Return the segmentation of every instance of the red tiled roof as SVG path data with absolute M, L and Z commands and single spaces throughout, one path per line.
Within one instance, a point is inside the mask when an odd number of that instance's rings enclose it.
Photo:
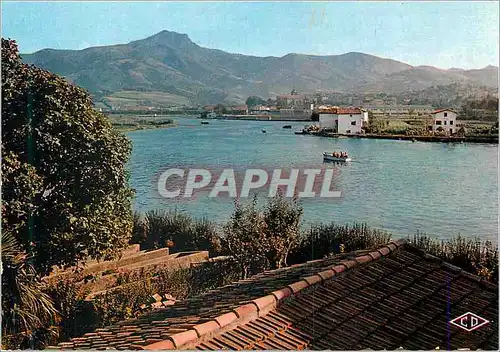
M 456 113 L 453 109 L 445 108 L 447 109 L 438 109 L 433 112 L 432 113 L 432 114 L 436 114 L 441 112 L 448 111 Z
M 445 348 L 498 349 L 498 287 L 447 263 L 426 254 L 399 240 L 373 251 L 361 251 L 263 273 L 166 308 L 161 308 L 136 319 L 123 322 L 59 345 L 64 348 L 171 349 L 288 349 L 334 350 L 351 349 L 424 349 Z M 475 332 L 467 332 L 448 324 L 448 320 L 470 311 L 491 322 Z

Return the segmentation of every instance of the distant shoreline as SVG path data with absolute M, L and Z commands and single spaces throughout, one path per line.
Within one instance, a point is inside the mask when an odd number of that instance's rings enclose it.
M 113 124 L 113 127 L 117 130 L 121 132 L 133 132 L 135 131 L 146 130 L 163 129 L 177 127 L 177 124 L 173 123 L 168 123 L 170 124 L 157 124 L 159 125 L 146 124 L 134 126 L 125 125 Z
M 399 140 L 429 142 L 454 143 L 481 143 L 498 144 L 499 140 L 498 135 L 486 136 L 467 136 L 463 137 L 443 136 L 419 136 L 397 135 L 366 134 L 362 135 L 342 134 L 331 133 L 321 132 L 311 132 L 308 134 L 321 137 L 336 138 L 340 137 L 355 138 L 380 139 Z

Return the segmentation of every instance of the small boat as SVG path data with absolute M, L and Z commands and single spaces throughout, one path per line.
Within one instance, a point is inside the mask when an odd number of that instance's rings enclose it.
M 285 125 L 284 124 L 283 129 L 290 129 L 293 127 L 290 125 Z
M 266 130 L 262 130 L 262 133 L 266 133 Z
M 297 135 L 303 135 L 310 134 L 310 133 L 304 130 L 300 131 L 295 131 L 294 133 Z
M 202 121 L 201 123 L 202 125 L 206 125 L 210 123 L 206 121 Z
M 334 153 L 330 152 L 323 152 L 323 157 L 324 161 L 331 161 L 344 162 L 348 162 L 352 160 L 348 155 L 344 157 L 338 156 L 339 153 L 337 153 L 337 156 L 334 156 Z

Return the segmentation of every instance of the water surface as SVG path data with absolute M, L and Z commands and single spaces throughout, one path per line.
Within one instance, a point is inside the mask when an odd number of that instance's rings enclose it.
M 288 122 L 212 120 L 209 125 L 202 125 L 199 119 L 180 117 L 175 119 L 179 126 L 175 128 L 131 132 L 127 134 L 133 142 L 133 151 L 129 166 L 131 173 L 131 185 L 136 191 L 135 209 L 141 211 L 156 209 L 175 209 L 186 212 L 196 217 L 204 217 L 221 222 L 230 216 L 234 206 L 232 199 L 201 197 L 191 201 L 162 199 L 157 192 L 156 177 L 160 170 L 174 166 L 235 167 L 241 169 L 248 167 L 323 167 L 321 152 L 328 150 L 346 150 L 354 160 L 345 166 L 329 165 L 336 170 L 335 185 L 342 193 L 342 199 L 302 199 L 305 222 L 366 222 L 369 226 L 386 229 L 398 235 L 414 234 L 417 230 L 439 238 L 448 238 L 459 233 L 468 236 L 478 236 L 496 241 L 498 234 L 498 145 L 482 144 L 452 144 L 366 139 L 338 139 L 296 135 L 292 132 L 301 129 L 305 124 L 294 122 L 292 130 L 281 128 Z

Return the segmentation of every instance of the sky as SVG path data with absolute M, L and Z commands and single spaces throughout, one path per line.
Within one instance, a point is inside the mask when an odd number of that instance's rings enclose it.
M 193 42 L 201 46 L 236 53 L 259 56 L 281 56 L 291 53 L 319 55 L 335 55 L 350 52 L 360 52 L 393 59 L 414 65 L 428 65 L 443 68 L 482 68 L 488 65 L 498 66 L 499 56 L 499 5 L 498 1 L 480 2 L 395 2 L 199 2 L 14 2 L 2 1 L 2 37 L 17 40 L 21 53 L 31 53 L 45 48 L 64 49 L 82 49 L 87 47 L 126 43 L 147 37 L 163 30 L 168 30 L 187 34 Z

